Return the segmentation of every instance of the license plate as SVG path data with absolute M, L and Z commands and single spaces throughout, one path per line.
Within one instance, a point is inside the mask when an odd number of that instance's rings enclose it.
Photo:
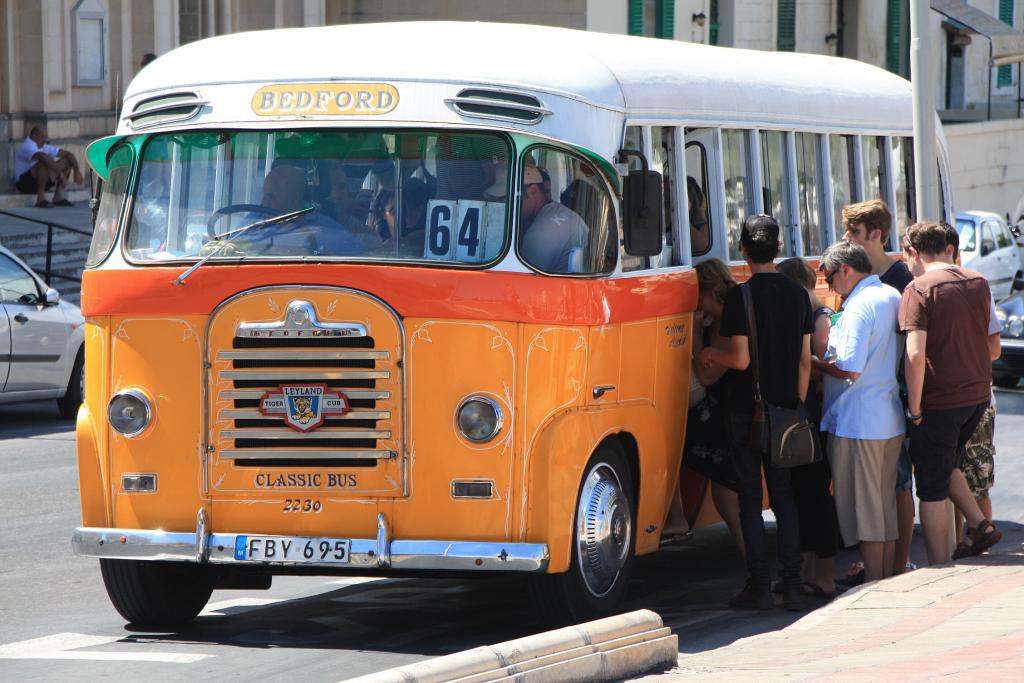
M 349 562 L 350 546 L 351 541 L 347 539 L 311 537 L 251 536 L 241 535 L 236 537 L 234 559 L 243 561 L 314 563 L 330 563 L 345 564 Z

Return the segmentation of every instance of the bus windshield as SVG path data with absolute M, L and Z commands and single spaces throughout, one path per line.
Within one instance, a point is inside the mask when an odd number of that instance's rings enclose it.
M 481 265 L 493 261 L 503 252 L 507 237 L 507 205 L 510 150 L 504 137 L 484 133 L 360 130 L 243 131 L 227 130 L 160 134 L 145 141 L 126 239 L 126 256 L 130 261 L 143 263 L 194 260 L 213 254 L 214 260 L 307 258 L 443 262 Z M 302 209 L 313 209 L 294 220 L 272 221 L 240 233 L 237 228 Z

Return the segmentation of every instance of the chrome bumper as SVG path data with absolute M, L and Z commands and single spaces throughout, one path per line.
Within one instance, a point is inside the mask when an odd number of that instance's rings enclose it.
M 72 540 L 73 550 L 78 556 L 157 561 L 176 561 L 257 566 L 329 567 L 335 569 L 369 569 L 543 572 L 548 566 L 549 554 L 546 544 L 429 540 L 400 540 L 391 538 L 388 524 L 382 513 L 378 518 L 378 536 L 374 539 L 351 539 L 349 564 L 307 562 L 268 562 L 237 559 L 235 555 L 236 539 L 242 536 L 270 536 L 258 533 L 240 534 L 207 533 L 205 515 L 200 514 L 196 532 L 169 532 L 149 530 L 82 527 L 75 530 Z

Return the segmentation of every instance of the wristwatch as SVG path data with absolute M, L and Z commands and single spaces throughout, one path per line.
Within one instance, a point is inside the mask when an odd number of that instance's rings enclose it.
M 915 422 L 922 419 L 922 415 L 916 415 L 912 414 L 908 407 L 905 411 L 905 415 L 906 419 L 912 422 Z

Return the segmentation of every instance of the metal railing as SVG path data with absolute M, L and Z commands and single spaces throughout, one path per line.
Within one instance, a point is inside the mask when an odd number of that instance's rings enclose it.
M 54 229 L 62 230 L 92 238 L 92 233 L 86 230 L 62 224 L 55 221 L 38 219 L 10 211 L 0 210 L 0 214 L 33 223 L 46 226 L 47 230 L 44 276 L 45 281 L 50 285 L 52 279 L 57 278 L 81 283 L 81 277 L 54 272 L 52 268 L 53 244 Z

